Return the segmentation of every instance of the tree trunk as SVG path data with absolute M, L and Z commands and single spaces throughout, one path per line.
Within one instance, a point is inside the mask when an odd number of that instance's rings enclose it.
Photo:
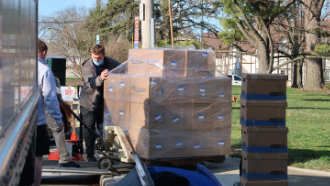
M 298 62 L 296 63 L 294 63 L 293 76 L 292 82 L 292 86 L 290 87 L 294 88 L 298 88 L 297 78 L 298 74 Z
M 298 88 L 302 88 L 303 86 L 302 75 L 303 59 L 302 59 L 297 62 L 296 79 L 297 86 Z
M 264 29 L 267 29 L 261 26 L 260 27 L 259 32 L 260 36 L 264 39 L 265 43 L 258 41 L 257 52 L 257 56 L 259 63 L 259 69 L 258 73 L 265 74 L 266 74 L 268 69 L 269 69 L 270 65 L 270 58 L 269 43 L 267 33 Z M 266 46 L 265 44 L 266 42 Z
M 314 0 L 304 0 L 304 3 L 309 6 L 310 6 L 310 10 L 306 8 L 304 16 L 305 26 L 305 30 L 307 30 L 306 35 L 306 48 L 307 52 L 309 52 L 313 51 L 317 43 L 319 38 L 319 34 L 314 30 L 319 27 L 319 25 L 321 10 L 319 3 L 322 3 Z M 322 79 L 323 79 L 322 60 L 320 59 L 314 58 L 316 59 L 307 59 L 306 63 L 307 67 L 307 74 L 306 83 L 304 87 L 305 90 L 320 90 L 323 88 Z

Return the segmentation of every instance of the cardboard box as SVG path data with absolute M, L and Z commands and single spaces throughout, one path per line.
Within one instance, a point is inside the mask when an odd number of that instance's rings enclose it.
M 202 132 L 198 131 L 186 131 L 174 132 L 170 130 L 149 130 L 143 129 L 139 130 L 128 130 L 129 137 L 136 152 L 140 157 L 147 159 L 173 158 L 184 157 L 192 157 L 215 156 L 229 154 L 230 152 L 230 136 L 226 136 L 223 140 L 229 143 L 225 145 L 227 146 L 221 145 L 223 147 L 215 147 L 216 139 L 212 138 L 212 131 L 207 131 Z
M 231 102 L 215 102 L 211 104 L 193 104 L 193 111 L 192 130 L 209 130 L 225 128 L 229 126 L 231 126 L 231 112 L 232 114 L 231 107 Z
M 187 50 L 186 52 L 185 50 L 186 56 L 186 64 L 185 69 L 186 67 L 186 73 L 185 77 L 212 77 L 214 73 L 210 72 L 215 69 L 213 68 L 212 70 L 212 63 L 216 64 L 215 63 L 215 59 L 211 54 L 209 55 L 209 52 L 205 51 Z M 210 53 L 214 53 L 215 52 L 210 52 Z
M 139 103 L 130 103 L 130 120 L 132 121 L 131 126 L 132 129 L 141 129 L 141 128 L 145 129 L 164 130 L 168 130 L 172 129 L 174 131 L 183 130 L 187 131 L 191 130 L 192 126 L 192 104 L 188 104 L 180 105 L 182 104 L 166 105 L 147 105 Z
M 171 79 L 172 83 L 171 102 L 177 104 L 191 104 L 193 103 L 194 79 L 192 78 L 178 78 L 176 79 Z
M 130 96 L 130 102 L 135 103 L 141 103 L 149 105 L 170 105 L 171 103 L 171 97 L 173 93 L 171 81 L 169 79 L 158 77 L 140 77 L 136 76 L 130 78 L 130 84 L 129 88 Z
M 130 101 L 129 87 L 130 83 L 130 77 L 126 75 L 122 74 L 110 74 L 108 79 L 104 81 L 104 98 L 105 100 L 109 99 L 117 101 L 121 101 L 128 102 Z
M 170 117 L 169 120 L 170 128 L 174 130 L 185 130 L 189 131 L 192 130 L 192 126 L 193 110 L 193 105 L 191 104 L 172 104 L 171 107 Z
M 248 174 L 247 175 L 251 174 L 258 178 L 258 174 L 263 174 L 269 177 L 268 179 L 271 178 L 276 178 L 283 179 L 288 176 L 287 175 L 287 167 L 288 153 L 248 153 L 244 151 L 242 151 L 242 168 L 243 176 L 248 179 L 252 179 L 247 176 L 244 176 L 244 174 Z M 261 177 L 258 179 L 261 179 L 262 175 Z
M 162 76 L 173 77 L 185 77 L 186 55 L 184 51 L 176 50 L 140 49 L 129 49 L 128 72 L 129 75 L 142 75 L 142 74 L 150 76 L 157 76 L 164 77 Z
M 287 147 L 287 138 L 288 128 L 286 127 L 271 128 L 251 127 L 247 127 L 243 125 L 242 126 L 242 132 L 241 130 L 242 136 L 242 142 L 245 146 L 262 147 L 280 146 Z
M 160 130 L 167 129 L 171 127 L 171 122 L 170 122 L 172 114 L 171 113 L 171 106 L 169 105 L 148 105 L 140 103 L 132 103 L 131 101 L 130 106 L 130 119 L 131 123 L 130 125 L 130 129 L 155 129 Z
M 231 125 L 229 125 L 220 129 L 213 129 L 212 132 L 212 147 L 215 154 L 216 155 L 231 154 Z
M 273 96 L 280 95 L 286 95 L 286 82 L 288 78 L 288 76 L 287 75 L 275 74 L 247 74 L 243 73 L 242 76 L 242 93 L 247 94 L 258 94 L 275 95 Z
M 212 98 L 212 88 L 213 90 L 212 84 L 212 80 L 211 80 L 208 78 L 194 78 L 193 95 L 192 94 L 193 99 L 193 103 L 213 103 L 214 101 Z
M 212 105 L 212 110 L 213 116 L 212 114 L 213 122 L 212 126 L 213 125 L 212 129 L 220 129 L 228 127 L 226 126 L 231 126 L 232 118 L 232 104 L 231 100 L 227 100 L 229 101 L 214 102 Z
M 218 78 L 211 78 L 210 81 L 212 81 L 212 94 L 211 99 L 214 101 L 227 101 L 232 99 L 232 92 L 231 94 L 232 88 L 232 79 L 227 77 L 222 77 Z
M 240 176 L 240 186 L 288 186 L 288 181 L 286 180 L 248 180 L 242 176 Z
M 156 76 L 163 77 L 187 77 L 204 76 L 202 77 L 214 76 L 215 68 L 215 53 L 212 51 L 181 50 L 172 50 L 150 49 L 129 49 L 128 70 L 128 74 L 131 75 Z
M 128 102 L 122 102 L 111 100 L 105 100 L 104 117 L 105 126 L 120 126 L 123 130 L 127 130 L 130 126 L 130 103 Z
M 214 121 L 214 114 L 212 108 L 212 104 L 193 104 L 193 113 L 192 126 L 192 130 L 201 131 L 208 130 L 212 130 Z
M 256 101 L 241 99 L 240 102 L 241 106 L 240 111 L 241 117 L 242 117 L 246 120 L 257 120 L 276 121 L 274 120 L 281 121 L 285 121 L 286 117 L 286 110 L 287 102 L 285 101 Z

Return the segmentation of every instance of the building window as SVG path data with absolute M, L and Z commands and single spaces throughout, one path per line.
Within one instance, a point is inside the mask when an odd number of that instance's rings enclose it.
M 325 81 L 330 81 L 330 71 L 326 71 L 325 74 Z
M 284 75 L 286 74 L 285 71 L 285 70 L 281 70 L 280 72 L 283 76 Z

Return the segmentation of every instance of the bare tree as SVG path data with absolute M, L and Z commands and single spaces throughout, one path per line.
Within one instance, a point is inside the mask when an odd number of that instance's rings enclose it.
M 73 73 L 76 77 L 82 80 L 82 63 L 87 60 L 90 56 L 90 50 L 94 43 L 95 45 L 95 38 L 89 33 L 89 29 L 85 27 L 86 18 L 88 14 L 88 12 L 86 8 L 74 6 L 58 12 L 51 16 L 43 17 L 40 21 L 41 28 L 46 29 L 46 32 L 42 35 L 42 39 L 44 39 L 48 44 L 51 51 L 55 53 L 68 59 L 69 61 L 69 67 L 72 66 L 77 69 Z

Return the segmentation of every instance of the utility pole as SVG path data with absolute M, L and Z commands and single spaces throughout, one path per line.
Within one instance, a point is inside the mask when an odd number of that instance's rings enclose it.
M 143 9 L 141 10 L 140 11 L 141 16 L 140 14 L 141 26 L 142 44 L 142 48 L 149 48 L 153 47 L 154 43 L 151 42 L 154 42 L 154 32 L 152 34 L 152 31 L 154 31 L 154 22 L 152 19 L 154 18 L 154 4 L 153 0 L 141 0 L 140 10 L 141 8 Z
M 203 20 L 203 0 L 201 0 L 201 30 L 200 45 L 200 49 L 202 49 L 203 37 L 203 23 L 204 25 Z

